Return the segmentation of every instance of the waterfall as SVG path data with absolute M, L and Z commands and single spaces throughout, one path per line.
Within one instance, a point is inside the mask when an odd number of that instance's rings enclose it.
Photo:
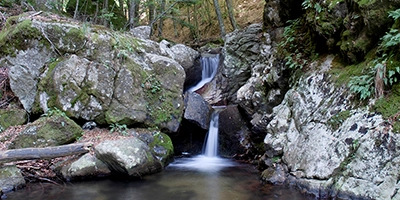
M 201 57 L 200 62 L 200 64 L 202 68 L 202 77 L 201 81 L 194 86 L 187 90 L 193 92 L 201 88 L 206 84 L 212 80 L 215 76 L 216 75 L 219 64 L 220 59 L 219 58 L 219 54 L 215 55 L 217 56 L 209 56 Z
M 211 118 L 210 126 L 209 130 L 207 134 L 207 138 L 204 144 L 203 153 L 206 157 L 216 157 L 218 154 L 218 126 L 219 114 L 218 112 L 214 112 L 212 115 L 212 120 Z

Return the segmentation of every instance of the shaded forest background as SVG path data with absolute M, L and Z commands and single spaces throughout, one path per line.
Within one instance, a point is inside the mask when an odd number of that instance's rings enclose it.
M 53 0 L 49 1 L 41 0 L 2 0 L 0 3 L 0 25 L 4 25 L 7 18 L 13 15 L 28 11 L 49 11 L 92 24 L 96 24 L 103 25 L 115 30 L 127 31 L 134 27 L 145 25 L 150 25 L 152 28 L 152 39 L 157 40 L 166 39 L 173 42 L 182 43 L 198 46 L 209 41 L 217 41 L 227 33 L 231 32 L 235 29 L 242 28 L 254 23 L 261 23 L 265 1 L 255 0 L 247 0 L 243 1 L 239 0 L 97 0 Z M 223 22 L 225 31 L 221 32 L 221 20 L 220 22 L 215 9 L 219 8 L 220 18 Z M 232 9 L 229 11 L 229 3 Z

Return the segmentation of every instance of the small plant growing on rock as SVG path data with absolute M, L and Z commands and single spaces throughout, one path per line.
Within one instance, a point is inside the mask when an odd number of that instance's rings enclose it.
M 126 124 L 122 124 L 122 125 L 117 123 L 113 123 L 115 124 L 112 124 L 108 127 L 110 127 L 110 134 L 114 132 L 118 132 L 125 136 L 129 134 L 127 132 L 128 128 Z
M 67 114 L 66 116 L 65 112 L 62 111 L 55 107 L 51 108 L 49 108 L 45 113 L 40 116 L 44 117 L 59 116 L 67 117 Z
M 153 75 L 149 75 L 142 84 L 141 87 L 149 91 L 150 93 L 154 94 L 161 91 L 161 84 L 159 80 Z

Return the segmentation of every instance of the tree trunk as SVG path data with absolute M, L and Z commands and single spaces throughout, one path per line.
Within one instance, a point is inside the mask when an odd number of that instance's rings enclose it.
M 132 29 L 138 25 L 138 15 L 139 5 L 139 1 L 137 0 L 130 0 L 129 5 L 129 25 L 130 29 Z
M 72 155 L 81 154 L 89 152 L 89 148 L 93 145 L 90 143 L 78 143 L 74 144 L 71 144 L 53 147 L 39 148 L 28 148 L 9 150 L 4 151 L 0 151 L 0 163 L 4 163 L 22 160 L 46 159 L 56 158 L 59 157 Z
M 166 0 L 161 0 L 160 9 L 159 13 L 160 13 L 161 16 L 159 20 L 158 31 L 158 36 L 162 36 L 163 28 L 164 17 L 163 16 L 165 13 Z
M 76 0 L 76 5 L 74 13 L 74 17 L 72 18 L 77 19 L 77 17 L 79 9 L 79 0 Z
M 107 17 L 104 16 L 109 14 L 108 11 L 108 6 L 109 8 L 108 4 L 108 0 L 104 0 L 103 5 L 103 10 L 102 8 L 103 14 L 102 12 L 103 18 L 103 25 L 107 27 L 109 27 L 109 21 Z
M 234 30 L 238 29 L 239 28 L 235 20 L 234 16 L 234 12 L 232 2 L 231 0 L 224 0 L 226 1 L 227 11 L 228 9 L 228 14 L 230 21 L 231 24 Z
M 216 14 L 217 16 L 218 22 L 220 27 L 220 31 L 221 37 L 222 38 L 224 39 L 226 34 L 225 30 L 225 26 L 224 24 L 222 15 L 218 1 L 219 0 L 213 0 L 214 5 Z

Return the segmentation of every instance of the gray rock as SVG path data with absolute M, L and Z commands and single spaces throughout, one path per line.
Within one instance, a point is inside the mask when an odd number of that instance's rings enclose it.
M 400 147 L 400 136 L 391 132 L 381 116 L 372 114 L 365 108 L 354 109 L 349 101 L 350 95 L 344 88 L 337 87 L 331 82 L 327 72 L 330 68 L 333 57 L 329 56 L 319 64 L 311 64 L 314 72 L 306 75 L 298 81 L 298 85 L 287 92 L 281 104 L 273 108 L 272 114 L 265 113 L 253 118 L 252 123 L 255 127 L 262 129 L 267 133 L 264 140 L 267 150 L 266 157 L 282 155 L 282 162 L 288 166 L 289 173 L 295 176 L 291 181 L 295 182 L 298 186 L 320 197 L 334 196 L 342 199 L 357 197 L 372 199 L 392 199 L 397 193 L 398 184 L 397 177 L 400 172 L 398 168 L 400 155 L 397 151 Z
M 0 112 L 0 133 L 3 129 L 4 130 L 11 126 L 21 125 L 27 122 L 27 118 L 28 118 L 26 111 L 23 109 L 1 109 Z
M 135 37 L 143 39 L 150 39 L 151 29 L 151 27 L 149 26 L 137 26 L 139 27 L 135 27 L 129 31 L 135 36 Z
M 268 168 L 262 172 L 261 176 L 262 180 L 266 182 L 266 183 L 275 184 L 284 184 L 287 178 L 287 167 L 285 170 L 285 167 L 280 164 L 276 164 L 276 165 L 277 166 Z
M 136 38 L 129 34 L 100 30 L 96 27 L 85 25 L 81 28 L 80 24 L 70 23 L 62 19 L 58 22 L 50 22 L 39 18 L 30 22 L 25 28 L 31 28 L 34 35 L 30 38 L 23 38 L 26 44 L 23 49 L 15 49 L 15 55 L 10 55 L 0 59 L 0 62 L 10 69 L 10 82 L 12 90 L 21 101 L 25 109 L 33 114 L 41 114 L 53 107 L 57 107 L 71 117 L 95 122 L 102 125 L 108 125 L 114 123 L 155 127 L 159 127 L 170 132 L 174 132 L 178 130 L 183 112 L 183 99 L 182 95 L 185 73 L 180 63 L 189 67 L 198 53 L 192 49 L 183 45 L 161 49 L 162 45 L 150 40 Z M 47 49 L 47 39 L 42 37 L 43 31 L 54 45 L 51 50 Z M 27 31 L 18 29 L 14 31 L 17 36 L 19 31 Z M 27 18 L 21 17 L 21 21 Z
M 67 165 L 62 166 L 60 173 L 66 180 L 72 180 L 88 178 L 95 177 L 100 177 L 107 176 L 111 174 L 111 172 L 105 164 L 94 156 L 89 153 L 86 154 L 82 156 L 77 160 L 67 164 Z
M 219 146 L 219 154 L 222 156 L 230 157 L 236 154 L 242 154 L 251 148 L 250 139 L 250 131 L 247 126 L 246 121 L 242 116 L 237 106 L 233 105 L 232 106 L 228 106 L 222 109 L 219 113 L 219 141 L 220 139 Z
M 0 193 L 2 193 L 9 192 L 13 190 L 21 187 L 25 185 L 25 180 L 20 171 L 16 166 L 1 166 L 0 169 Z
M 19 99 L 23 106 L 26 111 L 31 112 L 32 107 L 37 93 L 37 85 L 41 70 L 45 67 L 45 65 L 51 57 L 52 53 L 48 51 L 45 47 L 40 48 L 40 47 L 37 43 L 37 41 L 32 41 L 32 45 L 36 44 L 39 47 L 29 48 L 31 49 L 17 51 L 16 55 L 15 57 L 7 56 L 9 72 L 10 84 L 11 89 L 14 93 Z
M 105 141 L 97 145 L 95 148 L 96 157 L 106 164 L 111 171 L 118 174 L 131 176 L 132 177 L 139 177 L 143 175 L 148 174 L 155 173 L 161 171 L 163 166 L 159 160 L 153 156 L 149 147 L 141 140 L 135 137 L 133 138 L 116 140 L 114 141 Z
M 194 92 L 186 92 L 185 97 L 185 107 L 184 118 L 192 122 L 202 128 L 207 130 L 209 127 L 211 110 L 211 106 L 202 98 L 202 96 Z

